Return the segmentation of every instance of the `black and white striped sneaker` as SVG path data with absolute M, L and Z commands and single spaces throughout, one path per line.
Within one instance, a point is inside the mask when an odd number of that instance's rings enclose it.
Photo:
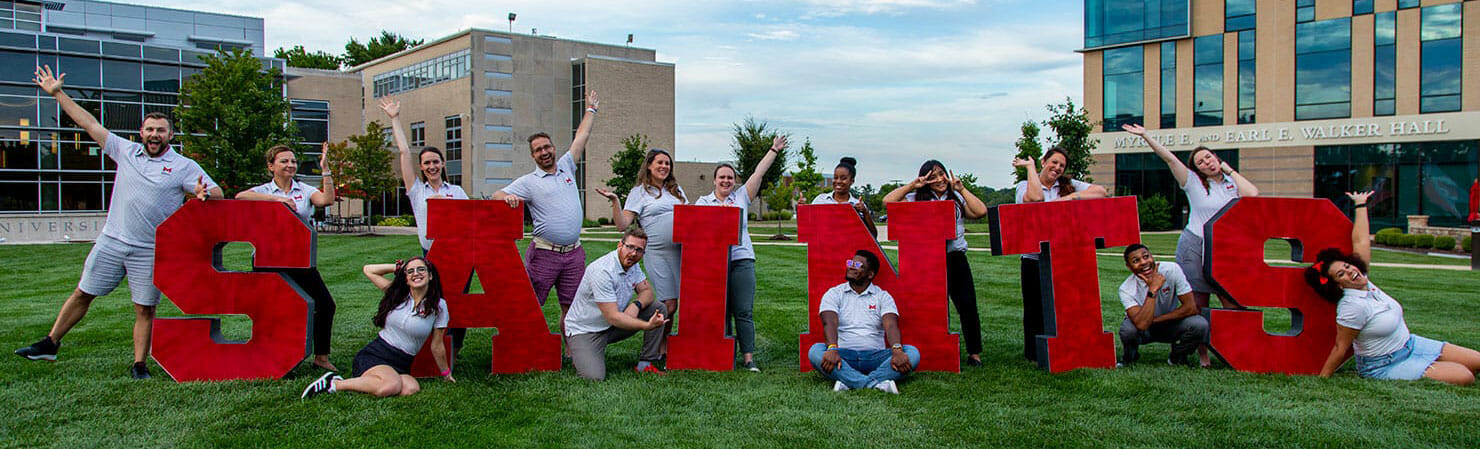
M 37 342 L 29 346 L 18 349 L 13 353 L 31 360 L 40 360 L 55 361 L 60 344 L 52 340 L 50 336 L 46 336 Z
M 336 392 L 333 386 L 333 382 L 337 380 L 342 380 L 344 379 L 332 371 L 326 373 L 307 386 L 301 394 L 300 399 L 304 399 L 326 393 L 332 393 Z

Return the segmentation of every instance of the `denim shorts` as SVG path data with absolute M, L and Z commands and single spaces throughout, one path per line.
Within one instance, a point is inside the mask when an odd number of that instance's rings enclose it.
M 1401 348 L 1389 354 L 1372 357 L 1356 356 L 1356 363 L 1359 375 L 1363 377 L 1388 380 L 1416 380 L 1422 378 L 1428 367 L 1436 361 L 1446 343 L 1411 334 L 1409 341 Z

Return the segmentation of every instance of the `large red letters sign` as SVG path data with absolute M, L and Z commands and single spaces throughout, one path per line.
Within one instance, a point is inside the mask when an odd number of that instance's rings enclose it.
M 1350 220 L 1327 199 L 1253 197 L 1234 200 L 1205 227 L 1205 273 L 1225 295 L 1229 295 L 1244 306 L 1289 308 L 1292 314 L 1292 329 L 1288 333 L 1272 335 L 1264 331 L 1263 313 L 1256 310 L 1211 310 L 1210 322 L 1212 347 L 1234 368 L 1241 371 L 1318 374 L 1335 341 L 1335 305 L 1321 298 L 1303 280 L 1302 267 L 1270 267 L 1263 261 L 1265 241 L 1274 238 L 1289 239 L 1294 250 L 1292 261 L 1312 262 L 1320 249 L 1335 247 L 1350 253 Z
M 517 373 L 535 370 L 558 371 L 561 365 L 559 336 L 550 332 L 515 243 L 523 236 L 523 209 L 510 208 L 504 201 L 432 199 L 428 201 L 428 238 L 435 240 L 427 256 L 436 266 L 441 275 L 449 313 L 449 328 L 498 328 L 498 334 L 492 337 L 492 373 Z M 470 282 L 475 273 L 484 293 L 471 294 Z M 418 357 L 431 356 L 419 353 Z
M 156 229 L 154 285 L 186 314 L 244 314 L 252 320 L 251 340 L 243 342 L 225 340 L 219 333 L 219 318 L 159 318 L 154 322 L 151 349 L 154 358 L 175 381 L 186 381 L 281 378 L 307 356 L 311 321 L 312 299 L 284 274 L 268 272 L 226 272 L 221 266 L 221 248 L 228 242 L 248 242 L 254 247 L 253 268 L 311 268 L 314 264 L 314 233 L 289 210 L 277 202 L 220 200 L 205 202 L 190 200 Z
M 677 334 L 668 338 L 670 350 L 666 368 L 729 371 L 734 363 L 734 340 L 725 336 L 728 263 L 731 245 L 737 244 L 741 208 L 730 207 L 677 205 L 674 212 L 674 242 L 682 245 L 681 292 L 683 317 Z
M 901 314 L 899 324 L 902 341 L 916 347 L 922 353 L 919 370 L 960 372 L 959 339 L 948 331 L 948 306 L 946 284 L 946 243 L 955 237 L 954 214 L 952 202 L 894 202 L 889 205 L 890 240 L 898 242 L 898 272 L 890 265 L 881 266 L 873 282 L 892 295 Z M 813 344 L 824 342 L 824 331 L 818 314 L 821 298 L 827 290 L 845 282 L 846 262 L 859 250 L 870 250 L 883 262 L 889 260 L 850 204 L 804 205 L 799 207 L 798 240 L 807 243 L 808 269 L 809 332 L 800 335 L 800 369 L 805 372 L 811 370 L 807 352 Z
M 1081 368 L 1113 368 L 1115 364 L 1114 337 L 1103 329 L 1095 249 L 1127 245 L 1140 241 L 1136 200 L 1133 196 L 1093 200 L 1000 205 L 989 209 L 993 255 L 1040 253 L 1041 278 L 1051 281 L 1041 287 L 1044 315 L 1044 334 L 1037 337 L 1039 366 L 1055 373 Z

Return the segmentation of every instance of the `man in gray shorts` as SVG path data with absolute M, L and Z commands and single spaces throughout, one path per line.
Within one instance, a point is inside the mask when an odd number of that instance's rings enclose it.
M 16 354 L 32 360 L 55 360 L 61 340 L 86 314 L 94 298 L 108 294 L 127 276 L 135 312 L 134 337 L 134 362 L 130 369 L 132 378 L 146 379 L 151 376 L 144 362 L 148 355 L 153 320 L 160 295 L 153 282 L 155 228 L 180 207 L 186 195 L 192 194 L 200 200 L 223 197 L 222 192 L 196 162 L 172 150 L 169 144 L 174 136 L 168 115 L 156 112 L 146 114 L 139 131 L 143 144 L 130 141 L 108 131 L 89 113 L 74 102 L 62 89 L 64 74 L 54 77 L 50 67 L 37 67 L 34 80 L 41 89 L 55 98 L 63 111 L 89 135 L 117 165 L 116 175 L 107 218 L 104 227 L 85 261 L 82 276 L 77 287 L 63 305 L 49 334 L 34 344 L 15 350 Z
M 587 267 L 570 310 L 565 320 L 564 332 L 573 364 L 579 376 L 592 380 L 602 380 L 606 377 L 605 352 L 607 345 L 630 337 L 638 331 L 646 331 L 636 371 L 661 373 L 654 364 L 659 359 L 662 345 L 666 338 L 664 327 L 667 322 L 665 305 L 656 298 L 639 264 L 647 246 L 647 235 L 639 227 L 628 227 L 617 249 L 595 260 Z

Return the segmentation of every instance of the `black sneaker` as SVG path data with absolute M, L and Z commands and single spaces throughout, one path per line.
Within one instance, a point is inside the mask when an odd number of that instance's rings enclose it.
M 965 362 L 967 366 L 974 367 L 979 367 L 983 366 L 983 362 L 979 359 L 975 358 L 967 357 Z
M 18 355 L 33 360 L 40 360 L 55 361 L 60 344 L 52 340 L 50 336 L 46 336 L 37 342 L 29 346 L 18 349 L 14 352 Z
M 135 362 L 130 369 L 130 374 L 133 379 L 140 380 L 146 380 L 152 377 L 145 363 L 146 362 Z
M 334 372 L 327 372 L 307 386 L 301 394 L 300 399 L 305 399 L 322 394 L 335 392 L 333 388 L 333 381 L 343 379 Z
M 755 372 L 757 373 L 761 372 L 761 371 L 757 364 L 754 360 L 749 361 L 743 364 L 743 368 L 751 372 Z

